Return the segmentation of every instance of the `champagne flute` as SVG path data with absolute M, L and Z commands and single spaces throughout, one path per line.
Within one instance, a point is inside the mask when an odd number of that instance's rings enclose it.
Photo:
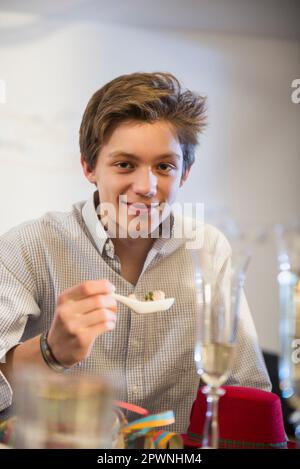
M 206 396 L 207 408 L 203 433 L 202 448 L 217 448 L 219 439 L 218 418 L 218 406 L 219 398 L 226 392 L 221 387 L 228 377 L 234 358 L 240 308 L 241 294 L 250 257 L 248 252 L 240 252 L 237 256 L 228 258 L 220 274 L 215 279 L 212 257 L 203 250 L 193 250 L 192 255 L 195 275 L 196 301 L 197 312 L 196 317 L 196 336 L 194 356 L 197 372 L 206 384 L 202 391 Z
M 282 395 L 296 411 L 293 416 L 296 427 L 295 432 L 297 447 L 300 448 L 300 371 L 300 222 L 295 222 L 287 226 L 277 225 L 275 229 L 275 233 L 277 244 L 278 275 L 277 278 L 279 287 L 280 321 L 279 329 L 280 343 L 279 374 L 280 387 Z

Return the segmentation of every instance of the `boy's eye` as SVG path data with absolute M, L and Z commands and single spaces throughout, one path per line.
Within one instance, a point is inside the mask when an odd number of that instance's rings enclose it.
M 125 161 L 123 162 L 116 163 L 116 166 L 121 169 L 132 169 L 133 167 L 131 163 Z
M 116 167 L 123 170 L 130 170 L 134 169 L 134 164 L 131 163 L 127 161 L 116 162 L 115 165 Z M 173 169 L 175 169 L 174 166 L 168 163 L 159 163 L 157 169 L 158 167 L 158 170 L 166 173 L 172 170 Z
M 170 164 L 166 163 L 161 163 L 158 165 L 158 169 L 163 171 L 164 172 L 168 172 L 172 170 L 173 168 L 174 170 L 174 166 Z

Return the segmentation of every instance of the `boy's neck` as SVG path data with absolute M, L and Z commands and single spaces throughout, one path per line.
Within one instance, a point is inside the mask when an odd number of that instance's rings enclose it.
M 115 253 L 118 257 L 120 262 L 121 268 L 121 273 L 122 277 L 133 285 L 136 285 L 143 269 L 147 256 L 155 240 L 156 239 L 150 238 L 131 239 L 125 238 L 111 238 L 115 249 Z
M 134 239 L 130 238 L 122 238 L 114 237 L 116 238 L 111 238 L 115 248 L 115 252 L 118 257 L 123 259 L 128 256 L 132 257 L 132 260 L 145 260 L 149 251 L 152 247 L 156 239 L 149 237 L 147 238 L 138 238 Z

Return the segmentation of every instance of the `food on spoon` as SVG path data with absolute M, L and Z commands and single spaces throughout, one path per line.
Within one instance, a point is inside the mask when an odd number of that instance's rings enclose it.
M 154 290 L 147 293 L 144 298 L 144 301 L 156 301 L 165 299 L 165 293 L 162 291 L 158 290 Z
M 156 301 L 165 299 L 165 294 L 163 291 L 159 290 L 153 290 L 155 291 L 151 291 L 145 294 L 144 297 L 142 301 Z M 135 295 L 136 294 L 131 294 L 127 296 L 129 297 L 128 298 L 135 300 L 138 300 Z

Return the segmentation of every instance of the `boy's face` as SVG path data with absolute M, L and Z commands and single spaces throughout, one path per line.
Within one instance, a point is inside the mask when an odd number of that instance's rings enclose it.
M 123 122 L 116 128 L 107 142 L 102 148 L 98 156 L 95 168 L 91 171 L 82 157 L 81 161 L 85 175 L 91 183 L 96 183 L 101 203 L 110 204 L 114 207 L 116 219 L 114 220 L 130 237 L 131 227 L 136 226 L 138 220 L 141 233 L 149 233 L 154 230 L 168 213 L 167 209 L 163 209 L 163 203 L 172 204 L 176 200 L 177 192 L 187 178 L 189 170 L 182 176 L 183 164 L 182 150 L 175 132 L 170 123 L 163 121 L 159 121 L 152 124 L 135 121 Z M 122 196 L 127 196 L 127 200 L 122 200 Z M 137 205 L 144 203 L 145 207 Z

